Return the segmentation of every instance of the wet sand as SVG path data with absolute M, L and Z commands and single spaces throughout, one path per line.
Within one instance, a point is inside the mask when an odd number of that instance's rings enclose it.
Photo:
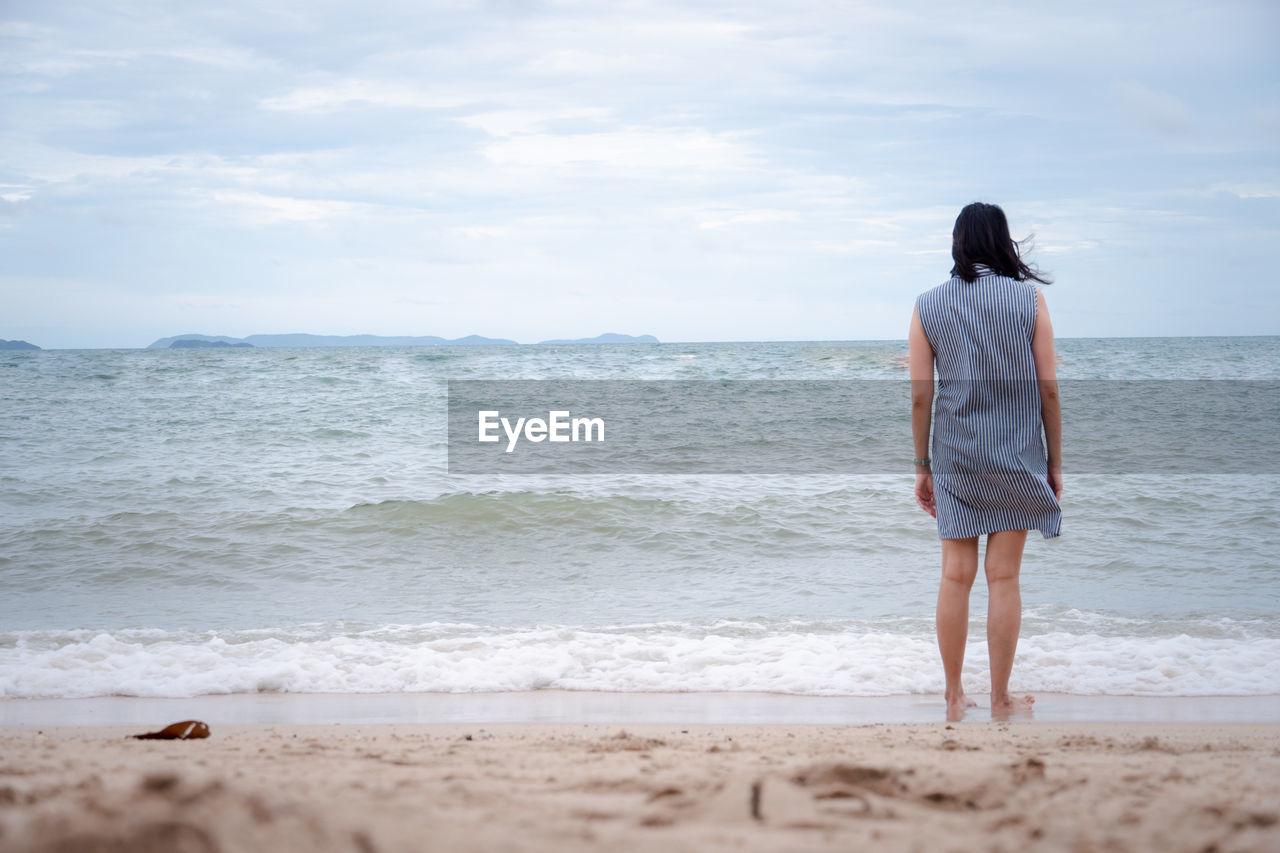
M 469 693 L 315 694 L 270 693 L 217 695 L 182 698 L 101 697 L 80 699 L 0 699 L 0 726 L 69 726 L 146 725 L 165 720 L 196 718 L 215 724 L 280 723 L 303 724 L 463 723 L 638 723 L 826 724 L 927 723 L 945 720 L 945 703 L 941 695 L 906 695 L 879 697 L 815 696 L 741 692 L 621 692 L 549 690 Z M 1215 722 L 1280 723 L 1280 696 L 1194 697 L 1081 696 L 1060 694 L 1040 694 L 1031 722 Z M 978 707 L 966 717 L 966 723 L 991 720 L 990 712 Z

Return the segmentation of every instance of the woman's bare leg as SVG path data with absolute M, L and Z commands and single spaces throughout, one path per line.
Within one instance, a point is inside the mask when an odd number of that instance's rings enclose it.
M 984 564 L 989 590 L 989 608 L 987 622 L 987 633 L 990 663 L 992 714 L 998 716 L 1029 708 L 1035 697 L 1009 697 L 1008 684 L 1015 656 L 1021 623 L 1021 604 L 1019 574 L 1027 530 L 993 532 L 988 537 Z
M 938 597 L 936 619 L 938 643 L 943 663 L 946 685 L 947 716 L 951 721 L 962 717 L 966 708 L 976 704 L 966 696 L 961 685 L 961 676 L 966 646 L 969 617 L 969 594 L 977 572 L 978 560 L 978 540 L 974 537 L 966 539 L 942 539 L 942 577 Z

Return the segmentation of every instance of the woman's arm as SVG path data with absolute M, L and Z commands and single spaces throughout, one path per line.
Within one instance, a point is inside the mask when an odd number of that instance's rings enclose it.
M 934 353 L 924 331 L 917 309 L 913 309 L 908 339 L 909 349 L 909 374 L 911 382 L 911 417 L 915 456 L 917 460 L 928 458 L 934 385 Z M 932 516 L 936 517 L 931 469 L 928 465 L 916 466 L 915 497 L 919 506 Z
M 1037 290 L 1037 315 L 1031 343 L 1041 401 L 1043 423 L 1047 447 L 1048 481 L 1056 496 L 1060 498 L 1062 491 L 1061 446 L 1061 408 L 1058 388 L 1052 326 L 1043 292 Z

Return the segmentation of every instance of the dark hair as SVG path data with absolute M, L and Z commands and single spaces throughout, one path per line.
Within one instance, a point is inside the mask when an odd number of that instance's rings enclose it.
M 998 205 L 975 202 L 964 207 L 956 219 L 953 229 L 952 257 L 955 263 L 950 273 L 972 283 L 977 277 L 976 264 L 984 264 L 998 274 L 1020 281 L 1031 280 L 1050 285 L 1051 280 L 1048 276 L 1022 260 L 1019 244 L 1011 238 L 1005 213 Z

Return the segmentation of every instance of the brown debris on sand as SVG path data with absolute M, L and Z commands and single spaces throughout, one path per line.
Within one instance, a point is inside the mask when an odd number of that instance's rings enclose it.
M 188 720 L 171 724 L 158 731 L 130 736 L 134 739 L 147 740 L 179 740 L 208 738 L 211 734 L 208 725 L 204 722 L 193 720 Z

